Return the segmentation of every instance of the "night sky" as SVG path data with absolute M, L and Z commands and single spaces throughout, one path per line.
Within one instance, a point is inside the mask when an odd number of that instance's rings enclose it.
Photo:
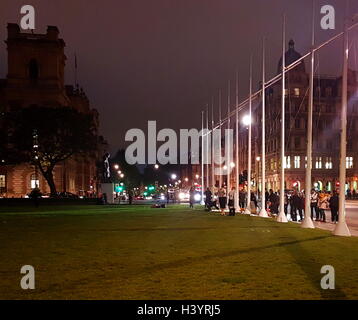
M 228 79 L 234 80 L 236 68 L 240 75 L 240 98 L 246 97 L 248 92 L 248 64 L 250 52 L 254 54 L 255 87 L 260 79 L 262 35 L 267 37 L 268 77 L 276 72 L 281 49 L 281 16 L 284 11 L 287 15 L 287 41 L 291 38 L 295 39 L 297 52 L 305 53 L 310 49 L 311 0 L 100 0 L 44 0 L 32 1 L 0 0 L 0 79 L 6 76 L 6 28 L 8 22 L 20 22 L 20 6 L 26 4 L 33 4 L 36 10 L 36 33 L 45 33 L 47 25 L 57 25 L 66 44 L 66 83 L 74 84 L 74 54 L 77 53 L 79 82 L 89 96 L 92 106 L 100 111 L 101 132 L 109 142 L 112 151 L 125 144 L 124 135 L 127 130 L 133 128 L 146 129 L 147 120 L 157 120 L 159 128 L 165 127 L 174 129 L 200 127 L 200 113 L 213 94 L 217 97 L 218 89 L 226 90 Z M 317 1 L 316 21 L 317 43 L 321 42 L 342 30 L 342 20 L 345 1 L 341 0 Z M 319 73 L 337 75 L 342 67 L 339 58 L 342 42 L 338 41 L 319 54 Z M 320 7 L 326 4 L 332 4 L 336 10 L 336 31 L 324 31 L 320 29 Z M 358 11 L 358 0 L 350 0 L 350 16 Z M 357 69 L 356 48 L 351 55 L 350 67 Z M 355 39 L 354 48 L 358 45 Z

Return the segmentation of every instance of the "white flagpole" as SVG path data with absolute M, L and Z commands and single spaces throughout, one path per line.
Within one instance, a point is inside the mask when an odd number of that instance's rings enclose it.
M 285 42 L 286 40 L 286 16 L 284 13 L 283 17 L 283 21 L 282 44 L 282 98 L 281 121 L 281 162 L 280 185 L 280 203 L 279 214 L 276 221 L 280 222 L 287 223 L 288 221 L 284 211 L 285 193 L 285 134 L 285 78 L 286 58 L 285 60 L 286 48 Z
M 212 96 L 212 132 L 211 139 L 212 157 L 211 161 L 212 173 L 212 191 L 214 194 L 214 188 L 216 183 L 215 178 L 215 157 L 214 140 L 214 128 L 215 124 L 214 119 L 214 99 Z
M 227 124 L 228 134 L 226 150 L 227 154 L 227 164 L 226 162 L 227 170 L 227 194 L 228 196 L 231 188 L 231 183 L 230 179 L 231 175 L 231 150 L 230 145 L 231 147 L 230 132 L 230 128 L 231 124 L 230 119 L 230 107 L 231 101 L 230 97 L 231 93 L 231 82 L 229 79 L 228 84 L 228 99 L 227 104 L 228 102 L 227 108 L 228 116 L 228 120 Z
M 265 171 L 266 167 L 266 163 L 265 136 L 265 106 L 266 108 L 265 101 L 265 84 L 266 78 L 265 74 L 266 70 L 265 65 L 265 39 L 263 39 L 262 56 L 262 150 L 261 163 L 262 167 L 261 196 L 261 210 L 259 214 L 259 216 L 264 218 L 268 218 L 268 215 L 266 209 L 266 198 L 265 194 L 266 178 L 266 173 Z
M 218 151 L 219 157 L 218 157 L 221 161 L 222 155 L 222 141 L 221 137 L 222 131 L 222 110 L 221 112 L 222 105 L 221 105 L 222 103 L 221 98 L 222 100 L 221 93 L 221 89 L 219 92 L 219 126 L 220 134 L 219 145 L 219 149 Z M 223 165 L 220 160 L 219 175 L 219 188 L 221 188 L 223 183 L 222 178 L 223 174 L 222 169 L 222 165 Z
M 333 234 L 339 236 L 352 236 L 348 228 L 346 221 L 346 207 L 345 209 L 346 202 L 345 198 L 346 176 L 346 159 L 347 151 L 346 153 L 347 143 L 347 115 L 348 93 L 348 69 L 349 47 L 349 41 L 347 23 L 347 16 L 345 16 L 344 31 L 344 42 L 343 65 L 342 88 L 342 96 L 341 119 L 341 128 L 340 147 L 341 151 L 340 156 L 340 169 L 339 180 L 340 184 L 339 201 L 339 213 L 338 222 L 334 231 L 333 230 Z M 348 7 L 348 0 L 347 2 L 347 9 Z
M 201 112 L 202 132 L 202 136 L 201 155 L 201 204 L 204 204 L 204 158 L 205 160 L 204 153 L 204 111 Z
M 206 138 L 207 136 L 206 143 L 206 152 L 207 156 L 206 173 L 206 188 L 209 188 L 210 186 L 210 180 L 209 163 L 210 155 L 209 144 L 211 135 L 209 132 L 209 104 L 207 104 L 206 121 Z
M 307 129 L 307 161 L 305 181 L 305 214 L 304 219 L 301 225 L 304 229 L 305 228 L 315 229 L 313 222 L 311 218 L 311 200 L 312 178 L 312 157 L 313 125 L 313 119 L 314 91 L 313 93 L 314 85 L 314 77 L 315 55 L 314 49 L 315 39 L 315 29 L 314 25 L 315 21 L 315 0 L 313 0 L 312 28 L 311 59 L 310 65 L 309 96 L 308 114 Z
M 253 77 L 252 70 L 253 58 L 251 54 L 250 61 L 250 74 L 249 87 L 250 85 L 249 92 L 249 110 L 248 119 L 249 117 L 248 123 L 249 121 L 248 128 L 248 165 L 247 184 L 247 206 L 245 212 L 245 214 L 251 214 L 251 178 L 252 154 L 252 81 L 253 83 L 252 78 Z
M 236 155 L 235 160 L 236 180 L 236 184 L 235 188 L 236 188 L 235 202 L 235 206 L 236 210 L 239 210 L 239 180 L 240 176 L 239 171 L 239 151 L 238 147 L 239 143 L 239 113 L 238 109 L 239 101 L 239 76 L 237 71 L 236 76 L 236 117 L 235 122 L 236 120 L 235 137 L 235 151 Z

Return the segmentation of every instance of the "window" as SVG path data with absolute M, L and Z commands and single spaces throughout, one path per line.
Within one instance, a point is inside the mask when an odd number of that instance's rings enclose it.
M 325 168 L 328 169 L 333 169 L 333 164 L 332 159 L 331 157 L 327 157 L 326 159 Z
M 353 167 L 353 157 L 346 157 L 346 168 L 348 169 L 352 169 Z
M 6 176 L 4 175 L 0 175 L 0 188 L 5 188 L 6 186 Z
M 316 164 L 315 168 L 318 169 L 322 169 L 322 157 L 316 157 Z
M 300 163 L 301 157 L 299 156 L 295 156 L 294 159 L 294 167 L 295 169 L 299 169 L 300 167 Z
M 290 156 L 286 157 L 285 155 L 284 162 L 284 168 L 286 169 L 290 169 L 291 167 L 291 161 Z
M 31 189 L 38 188 L 39 188 L 39 181 L 37 175 L 33 174 L 32 173 L 30 182 L 31 184 Z

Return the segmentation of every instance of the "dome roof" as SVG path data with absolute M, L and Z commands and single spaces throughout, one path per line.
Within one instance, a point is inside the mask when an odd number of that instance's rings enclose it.
M 285 65 L 287 66 L 291 64 L 302 57 L 302 55 L 295 50 L 295 44 L 293 40 L 291 39 L 288 44 L 289 49 L 286 51 L 285 56 Z M 281 57 L 278 64 L 278 73 L 281 73 L 282 71 L 282 57 Z M 304 72 L 305 70 L 305 68 L 303 60 L 299 68 L 301 69 L 298 69 Z

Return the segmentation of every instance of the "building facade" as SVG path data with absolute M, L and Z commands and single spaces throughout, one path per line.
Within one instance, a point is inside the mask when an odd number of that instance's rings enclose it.
M 66 58 L 64 51 L 65 42 L 59 38 L 59 29 L 54 26 L 48 26 L 46 34 L 21 33 L 18 25 L 9 23 L 7 27 L 8 35 L 6 42 L 8 55 L 8 72 L 6 78 L 0 80 L 0 111 L 15 110 L 21 108 L 29 108 L 33 105 L 51 107 L 72 107 L 84 113 L 92 113 L 98 129 L 98 112 L 90 107 L 90 103 L 83 90 L 73 86 L 66 86 L 64 78 Z M 81 157 L 73 157 L 56 166 L 54 170 L 54 176 L 57 192 L 69 192 L 80 195 L 93 196 L 97 193 L 97 172 L 96 159 L 85 159 Z M 36 170 L 32 165 L 26 163 L 14 166 L 7 164 L 0 160 L 0 194 L 9 197 L 22 197 L 29 193 L 37 184 L 44 194 L 50 191 L 45 179 Z
M 330 191 L 339 186 L 340 136 L 340 119 L 342 99 L 342 77 L 323 76 L 317 75 L 314 79 L 313 141 L 312 178 L 312 184 L 316 189 Z M 309 75 L 306 71 L 304 61 L 287 73 L 286 79 L 285 104 L 285 164 L 285 189 L 294 189 L 305 190 L 305 177 L 307 146 L 307 128 L 309 93 Z M 282 93 L 281 82 L 278 82 L 265 90 L 266 100 L 266 182 L 265 189 L 279 190 L 280 186 L 281 150 L 281 123 Z M 358 86 L 358 71 L 349 70 L 348 77 L 348 112 L 347 135 L 347 156 L 346 160 L 347 176 L 346 188 L 358 191 L 358 138 Z M 261 189 L 262 112 L 261 103 L 261 95 L 253 101 L 252 146 L 252 184 L 254 189 Z M 239 159 L 234 162 L 239 165 L 240 173 L 248 168 L 248 130 L 240 122 L 239 138 Z M 286 56 L 286 64 L 290 65 L 302 56 L 294 49 L 294 43 L 291 39 Z M 235 185 L 235 169 L 231 175 L 231 183 Z M 277 70 L 281 70 L 282 60 L 280 59 Z M 248 110 L 244 110 L 240 115 L 241 119 Z

